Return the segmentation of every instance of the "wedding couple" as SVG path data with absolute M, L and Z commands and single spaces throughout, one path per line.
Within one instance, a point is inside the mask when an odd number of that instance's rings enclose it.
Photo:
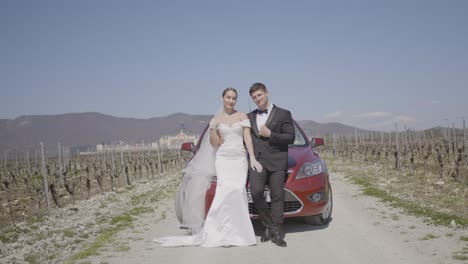
M 222 92 L 223 110 L 210 121 L 210 133 L 206 133 L 199 150 L 184 171 L 184 197 L 181 208 L 182 220 L 182 225 L 190 229 L 192 236 L 176 236 L 155 238 L 154 242 L 160 243 L 164 246 L 200 246 L 204 247 L 237 246 L 247 246 L 257 244 L 253 226 L 249 216 L 246 188 L 247 173 L 249 173 L 250 189 L 253 201 L 263 228 L 261 236 L 261 242 L 271 241 L 282 248 L 287 246 L 282 228 L 283 219 L 284 187 L 284 181 L 288 165 L 288 144 L 293 144 L 295 137 L 295 132 L 292 121 L 291 113 L 272 104 L 268 98 L 269 93 L 265 85 L 261 83 L 255 83 L 250 87 L 249 94 L 259 108 L 248 114 L 238 112 L 235 108 L 238 96 L 237 91 L 233 88 L 227 88 Z M 217 183 L 216 192 L 210 208 L 204 219 L 205 195 L 213 175 L 217 175 Z M 271 214 L 264 196 L 265 184 L 269 184 L 271 200 Z M 247 152 L 250 161 L 247 160 Z

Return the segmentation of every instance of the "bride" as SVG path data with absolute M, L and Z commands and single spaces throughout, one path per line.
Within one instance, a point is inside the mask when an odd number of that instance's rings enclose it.
M 200 149 L 184 171 L 184 195 L 187 201 L 181 205 L 182 224 L 192 232 L 192 236 L 176 236 L 155 238 L 154 242 L 160 243 L 164 246 L 196 246 L 209 247 L 232 246 L 247 246 L 256 244 L 256 240 L 253 227 L 249 215 L 247 198 L 245 186 L 247 177 L 248 167 L 246 148 L 250 158 L 250 165 L 252 169 L 261 172 L 263 168 L 254 157 L 252 141 L 250 131 L 250 122 L 245 113 L 238 112 L 235 107 L 237 100 L 237 91 L 233 88 L 229 87 L 222 92 L 223 106 L 223 111 L 215 116 L 210 122 L 209 140 L 203 140 Z M 208 188 L 211 179 L 213 175 L 217 175 L 217 184 L 215 196 L 206 217 L 203 223 L 204 201 L 205 193 Z

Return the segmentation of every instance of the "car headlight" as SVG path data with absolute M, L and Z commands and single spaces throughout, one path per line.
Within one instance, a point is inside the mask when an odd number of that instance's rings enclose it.
M 303 165 L 298 172 L 295 179 L 299 179 L 318 175 L 326 171 L 326 168 L 324 162 L 320 159 L 314 162 L 307 162 L 303 164 Z

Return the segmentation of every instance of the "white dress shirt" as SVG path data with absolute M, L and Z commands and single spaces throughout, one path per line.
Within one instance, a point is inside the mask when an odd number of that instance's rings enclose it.
M 256 115 L 257 127 L 259 131 L 262 126 L 265 125 L 266 122 L 272 110 L 273 106 L 274 105 L 270 102 L 269 106 L 267 108 L 268 110 L 268 114 L 262 113 Z

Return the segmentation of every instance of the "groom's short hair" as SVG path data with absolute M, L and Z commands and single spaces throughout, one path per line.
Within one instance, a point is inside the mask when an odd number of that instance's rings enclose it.
M 262 83 L 257 82 L 259 83 L 255 83 L 250 87 L 249 94 L 252 95 L 255 91 L 262 90 L 263 92 L 267 92 L 267 90 L 266 86 Z

